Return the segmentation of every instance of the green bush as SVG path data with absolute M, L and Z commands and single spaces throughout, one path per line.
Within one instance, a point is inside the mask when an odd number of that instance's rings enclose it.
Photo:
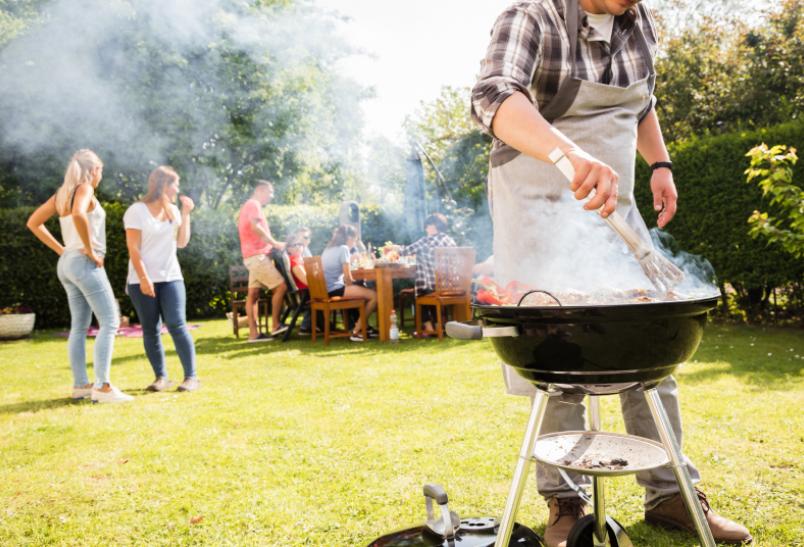
M 734 133 L 701 139 L 695 138 L 671 144 L 669 148 L 674 164 L 674 176 L 679 194 L 679 211 L 668 229 L 683 250 L 709 258 L 723 287 L 727 283 L 734 287 L 742 301 L 741 306 L 751 314 L 758 313 L 756 307 L 767 301 L 771 289 L 799 284 L 804 277 L 804 265 L 778 247 L 750 237 L 748 219 L 756 208 L 773 212 L 757 185 L 747 184 L 745 172 L 749 165 L 748 150 L 761 143 L 795 145 L 804 142 L 804 120 L 796 121 L 756 131 Z M 646 218 L 652 217 L 652 197 L 647 183 L 639 183 L 636 190 L 638 203 Z M 637 166 L 637 181 L 649 181 L 649 168 L 640 160 Z M 804 164 L 798 164 L 794 172 L 794 181 L 801 187 Z
M 0 228 L 4 236 L 0 239 L 0 301 L 0 307 L 20 303 L 33 309 L 37 315 L 37 325 L 69 325 L 69 315 L 65 293 L 56 276 L 56 265 L 58 257 L 48 248 L 41 244 L 24 225 L 34 208 L 0 209 Z M 61 237 L 57 221 L 53 220 L 46 225 L 56 236 Z

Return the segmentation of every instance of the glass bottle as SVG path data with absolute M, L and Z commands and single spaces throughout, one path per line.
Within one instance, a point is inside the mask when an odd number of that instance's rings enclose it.
M 389 340 L 394 343 L 398 342 L 400 338 L 400 334 L 398 325 L 397 321 L 397 317 L 395 309 L 391 309 L 390 319 Z

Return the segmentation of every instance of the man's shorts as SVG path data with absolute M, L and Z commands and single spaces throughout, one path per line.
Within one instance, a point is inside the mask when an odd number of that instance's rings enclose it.
M 266 288 L 272 290 L 283 283 L 284 279 L 276 268 L 272 259 L 268 255 L 262 254 L 258 254 L 244 259 L 244 263 L 249 273 L 249 280 L 248 284 L 249 288 Z

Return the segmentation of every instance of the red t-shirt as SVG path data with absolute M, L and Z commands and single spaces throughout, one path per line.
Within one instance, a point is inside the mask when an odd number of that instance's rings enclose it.
M 293 270 L 296 266 L 300 266 L 304 269 L 304 258 L 301 256 L 291 255 L 290 258 L 291 272 L 293 276 L 294 281 L 296 284 L 298 289 L 306 289 L 309 287 L 300 281 Z
M 238 218 L 238 229 L 241 247 L 241 251 L 244 259 L 257 255 L 270 253 L 272 245 L 265 242 L 255 230 L 251 226 L 252 220 L 256 219 L 258 225 L 263 227 L 267 232 L 269 228 L 260 204 L 256 199 L 250 199 L 241 207 Z

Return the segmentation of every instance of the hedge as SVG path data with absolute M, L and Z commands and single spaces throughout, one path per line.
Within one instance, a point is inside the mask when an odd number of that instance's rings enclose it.
M 764 142 L 770 145 L 781 144 L 800 146 L 804 141 L 804 119 L 791 122 L 755 131 L 747 131 L 705 138 L 696 138 L 668 145 L 674 165 L 674 177 L 679 193 L 679 211 L 668 228 L 682 250 L 706 257 L 714 266 L 719 282 L 723 285 L 727 283 L 749 289 L 781 287 L 799 283 L 804 279 L 804 265 L 775 246 L 749 237 L 747 220 L 755 209 L 768 210 L 769 206 L 756 184 L 747 184 L 744 172 L 750 163 L 745 154 L 754 146 Z M 636 195 L 638 203 L 646 218 L 652 217 L 652 198 L 648 184 L 637 184 Z M 637 166 L 637 181 L 649 181 L 649 167 L 641 160 Z M 800 185 L 804 177 L 804 162 L 799 162 L 794 172 L 794 178 Z
M 0 229 L 4 235 L 0 245 L 0 307 L 19 303 L 32 308 L 37 314 L 37 327 L 69 326 L 69 313 L 65 293 L 56 276 L 57 256 L 34 237 L 24 225 L 33 207 L 11 209 L 0 209 Z M 189 319 L 222 316 L 229 307 L 228 267 L 242 263 L 235 220 L 237 211 L 198 209 L 193 213 L 192 236 L 189 246 L 178 252 L 187 290 L 187 310 Z M 335 205 L 321 207 L 272 205 L 267 208 L 268 219 L 275 237 L 284 238 L 297 227 L 306 226 L 312 230 L 312 250 L 318 254 L 324 248 L 338 222 L 339 207 Z M 107 216 L 107 254 L 105 266 L 122 314 L 135 315 L 125 291 L 128 258 L 122 221 L 126 206 L 118 203 L 104 203 Z M 394 238 L 395 228 L 399 219 L 374 206 L 361 206 L 364 238 L 376 246 Z M 59 223 L 52 218 L 47 227 L 60 240 Z

